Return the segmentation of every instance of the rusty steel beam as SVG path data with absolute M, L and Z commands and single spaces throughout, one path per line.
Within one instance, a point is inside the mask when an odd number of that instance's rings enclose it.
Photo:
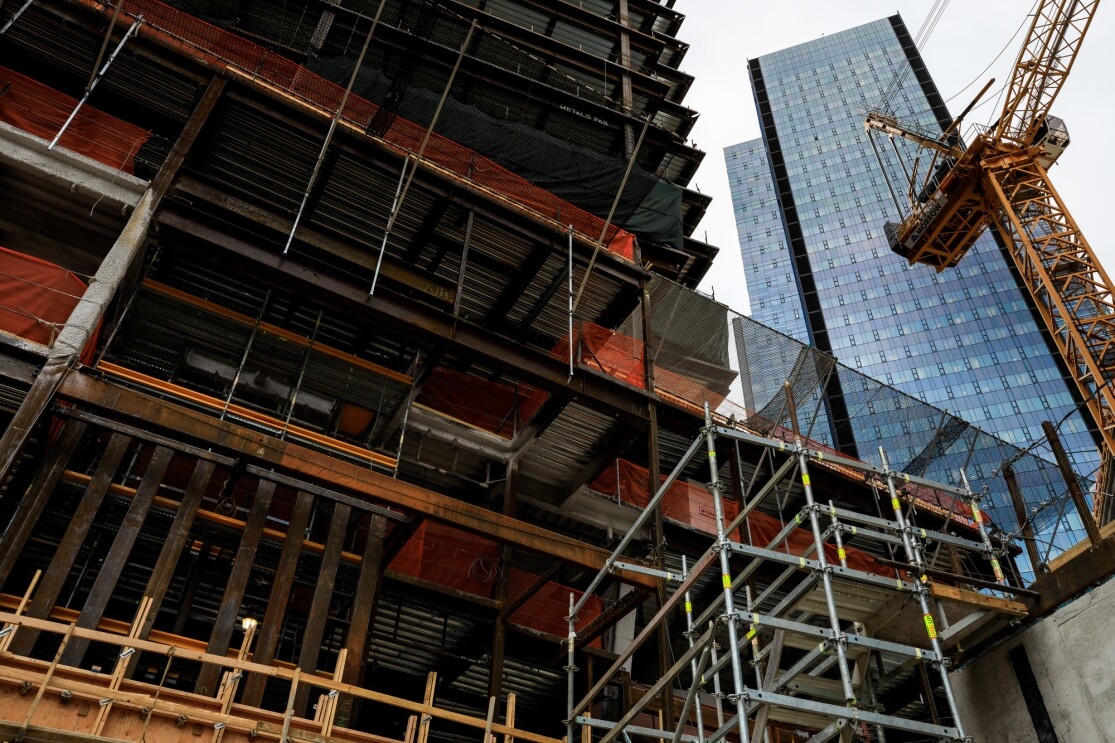
M 228 650 L 258 548 L 261 539 L 276 486 L 273 481 L 260 479 L 239 546 L 210 636 L 206 652 L 223 656 Z M 214 664 L 204 664 L 198 675 L 195 686 L 196 693 L 210 696 L 216 692 L 221 668 Z
M 129 507 L 103 562 L 77 621 L 77 627 L 96 629 L 99 624 L 152 504 L 174 455 L 174 450 L 160 446 L 155 449 Z M 61 657 L 61 663 L 75 666 L 80 664 L 88 647 L 89 641 L 85 638 L 77 637 L 71 639 Z
M 593 570 L 602 568 L 609 553 L 586 543 L 390 477 L 290 442 L 247 429 L 168 402 L 79 373 L 68 376 L 59 392 L 66 398 L 91 405 L 129 419 L 142 421 L 151 428 L 174 431 L 181 437 L 207 442 L 212 447 L 233 452 L 327 486 L 340 489 L 481 535 L 559 560 Z M 654 578 L 640 574 L 618 571 L 616 576 L 634 585 L 654 586 Z
M 110 439 L 64 534 L 26 612 L 28 616 L 41 619 L 48 618 L 93 523 L 102 502 L 131 444 L 131 438 L 115 432 Z M 8 648 L 12 653 L 18 655 L 29 655 L 39 634 L 35 631 L 23 630 L 18 632 Z
M 289 521 L 264 615 L 259 627 L 252 658 L 255 663 L 270 664 L 273 660 L 294 581 L 305 532 L 314 503 L 313 495 L 301 490 L 297 495 Z M 251 674 L 245 684 L 241 702 L 246 705 L 256 707 L 260 706 L 267 678 L 259 674 Z
M 383 574 L 385 538 L 388 520 L 377 514 L 370 514 L 367 539 L 363 554 L 345 645 L 347 651 L 341 681 L 346 683 L 360 686 L 364 684 L 370 634 L 384 580 Z M 347 726 L 350 721 L 356 718 L 358 700 L 345 694 L 338 706 L 337 724 Z M 395 528 L 406 528 L 402 525 Z
M 334 508 L 322 557 L 308 618 L 302 634 L 301 649 L 297 665 L 308 677 L 317 671 L 323 637 L 330 612 L 337 571 L 352 510 L 347 504 L 337 503 Z M 310 684 L 302 684 L 296 694 L 295 710 L 305 712 L 311 689 Z
M 0 539 L 0 588 L 4 585 L 54 489 L 64 474 L 68 462 L 87 428 L 86 422 L 68 421 L 57 439 L 50 444 L 46 458 L 40 466 L 8 525 Z

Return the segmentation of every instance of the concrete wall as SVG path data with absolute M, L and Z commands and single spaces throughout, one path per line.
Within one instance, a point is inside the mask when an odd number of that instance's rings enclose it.
M 1115 579 L 1109 581 L 997 647 L 985 656 L 955 672 L 952 676 L 965 732 L 979 743 L 1042 743 L 1034 727 L 1015 672 L 1007 654 L 1019 645 L 1024 647 L 1057 740 L 1063 743 L 1115 743 Z

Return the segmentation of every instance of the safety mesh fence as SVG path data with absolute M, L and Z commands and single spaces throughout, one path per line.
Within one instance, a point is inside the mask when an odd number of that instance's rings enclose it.
M 630 254 L 630 234 L 682 247 L 682 189 L 656 174 L 671 158 L 665 146 L 648 144 L 638 149 L 630 175 L 624 179 L 637 128 L 616 117 L 601 117 L 599 107 L 638 116 L 648 103 L 640 98 L 629 112 L 617 102 L 618 73 L 584 74 L 578 66 L 543 59 L 507 37 L 512 28 L 543 29 L 554 39 L 577 38 L 580 49 L 612 56 L 618 53 L 618 38 L 559 23 L 540 10 L 537 18 L 489 18 L 471 28 L 472 20 L 440 4 L 421 0 L 387 0 L 340 118 L 343 123 L 378 138 L 399 152 L 418 153 L 442 170 L 486 188 L 595 240 L 604 234 L 604 243 L 622 254 Z M 354 0 L 334 3 L 241 3 L 230 0 L 123 0 L 121 25 L 142 17 L 141 32 L 235 76 L 274 88 L 331 116 L 340 108 L 380 1 Z M 112 4 L 81 0 L 108 16 Z M 613 223 L 604 228 L 614 202 Z
M 1054 555 L 1084 536 L 1077 516 L 1068 502 L 1067 485 L 1044 441 L 1025 451 L 975 427 L 960 418 L 837 362 L 834 358 L 751 319 L 703 295 L 657 276 L 650 284 L 651 342 L 656 392 L 699 408 L 707 403 L 713 411 L 770 437 L 791 440 L 792 412 L 804 434 L 821 448 L 855 454 L 859 459 L 881 466 L 879 447 L 885 449 L 891 468 L 958 487 L 963 468 L 974 490 L 985 494 L 981 505 L 1000 529 L 1015 534 L 1020 528 L 1002 470 L 1009 462 L 1026 504 L 1030 525 Z M 920 499 L 963 514 L 964 507 L 946 494 L 925 490 L 915 493 Z M 1086 492 L 1093 483 L 1081 476 L 1081 485 Z

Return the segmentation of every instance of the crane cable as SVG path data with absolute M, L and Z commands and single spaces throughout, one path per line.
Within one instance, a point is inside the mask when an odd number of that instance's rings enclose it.
M 935 29 L 939 21 L 949 4 L 950 0 L 935 0 L 917 33 L 913 41 L 915 48 L 919 49 L 925 45 Z M 901 89 L 903 83 L 913 67 L 907 64 L 899 66 L 891 82 L 883 93 L 881 108 L 889 113 L 893 113 L 891 104 Z

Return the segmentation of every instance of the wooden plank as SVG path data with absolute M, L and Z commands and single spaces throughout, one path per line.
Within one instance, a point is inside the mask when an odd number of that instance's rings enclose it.
M 223 655 L 227 652 L 261 537 L 275 489 L 275 483 L 262 479 L 258 485 L 240 544 L 211 634 L 207 649 L 210 654 Z M 197 693 L 208 695 L 215 691 L 221 668 L 214 664 L 206 664 L 200 671 L 195 687 Z
M 305 532 L 314 503 L 314 496 L 301 490 L 297 495 L 283 543 L 279 562 L 257 638 L 253 656 L 255 661 L 266 664 L 273 660 L 295 576 Z M 245 685 L 242 703 L 256 707 L 260 706 L 267 678 L 252 674 Z
M 46 457 L 17 507 L 16 511 L 0 539 L 0 587 L 6 582 L 46 504 L 66 469 L 67 464 L 87 428 L 84 422 L 71 421 L 66 423 L 57 440 L 49 444 L 49 450 Z
M 97 627 L 141 529 L 152 503 L 174 454 L 173 450 L 159 445 L 155 450 L 109 550 L 102 564 L 77 622 L 77 626 L 87 628 Z M 88 641 L 82 638 L 75 638 L 67 647 L 61 661 L 64 665 L 79 665 L 88 647 Z
M 432 707 L 435 699 L 437 680 L 437 672 L 435 671 L 428 674 L 423 700 L 423 706 Z M 423 714 L 419 720 L 417 739 L 417 743 L 428 743 L 431 719 L 429 715 Z
M 131 438 L 115 432 L 101 456 L 100 462 L 46 571 L 42 581 L 28 609 L 27 615 L 38 618 L 46 618 L 59 595 L 96 516 L 105 495 L 131 443 Z M 8 648 L 14 655 L 29 655 L 38 637 L 37 632 L 21 630 Z
M 61 388 L 62 395 L 142 421 L 151 427 L 175 430 L 186 436 L 211 442 L 214 447 L 239 452 L 307 479 L 348 491 L 456 526 L 461 529 L 593 570 L 601 569 L 609 555 L 607 551 L 578 540 L 391 477 L 267 435 L 248 431 L 242 427 L 175 404 L 155 399 L 147 395 L 99 380 L 87 374 L 76 373 L 68 375 Z M 652 576 L 616 571 L 616 576 L 631 584 L 652 587 L 656 584 Z
M 303 634 L 298 666 L 304 673 L 311 674 L 316 671 L 326 624 L 330 611 L 338 567 L 352 509 L 348 505 L 337 503 L 334 508 L 309 615 Z M 310 684 L 304 684 L 298 691 L 295 707 L 297 713 L 305 710 L 311 688 Z
M 933 596 L 940 599 L 947 599 L 963 603 L 973 607 L 981 608 L 1021 617 L 1028 614 L 1026 605 L 1020 602 L 988 595 L 932 581 L 929 585 Z

